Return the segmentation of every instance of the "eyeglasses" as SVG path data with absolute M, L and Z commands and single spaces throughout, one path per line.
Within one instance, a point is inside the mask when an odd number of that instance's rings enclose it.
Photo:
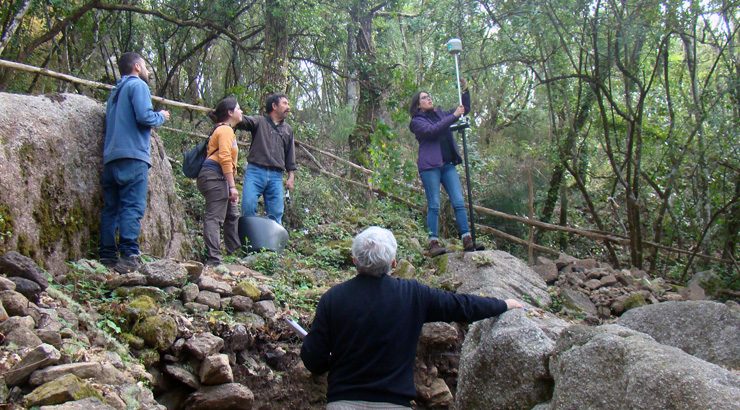
M 430 95 L 427 95 L 420 97 L 420 100 L 432 100 L 432 96 Z

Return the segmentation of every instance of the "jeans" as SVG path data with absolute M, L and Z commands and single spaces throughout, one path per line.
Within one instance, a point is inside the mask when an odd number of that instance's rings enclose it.
M 328 403 L 325 410 L 376 410 L 374 409 L 383 410 L 389 410 L 412 409 L 408 406 L 404 406 L 392 403 L 382 402 L 373 402 L 353 400 L 342 400 Z
M 121 257 L 135 256 L 140 254 L 138 239 L 142 220 L 146 208 L 146 204 L 149 166 L 146 162 L 133 159 L 119 159 L 104 165 L 101 181 L 104 202 L 100 222 L 100 234 L 99 255 L 100 259 L 117 259 L 119 252 Z M 116 242 L 116 230 L 119 237 L 118 246 Z
M 226 250 L 230 254 L 238 250 L 241 246 L 238 234 L 239 211 L 235 202 L 229 201 L 229 194 L 228 183 L 223 175 L 216 171 L 203 166 L 197 178 L 197 186 L 205 199 L 205 214 L 203 220 L 204 227 L 203 236 L 207 252 L 206 264 L 215 265 L 221 263 L 220 226 L 223 222 L 223 233 Z
M 257 203 L 260 195 L 264 195 L 265 211 L 269 218 L 280 224 L 284 211 L 283 171 L 264 167 L 254 164 L 248 164 L 244 178 L 242 197 L 242 216 L 252 216 L 256 215 Z
M 429 237 L 437 239 L 438 233 L 440 198 L 440 184 L 444 187 L 449 197 L 454 211 L 457 228 L 460 235 L 463 236 L 469 232 L 468 222 L 460 179 L 456 169 L 455 165 L 449 163 L 439 167 L 419 172 L 426 196 L 427 204 L 427 225 Z

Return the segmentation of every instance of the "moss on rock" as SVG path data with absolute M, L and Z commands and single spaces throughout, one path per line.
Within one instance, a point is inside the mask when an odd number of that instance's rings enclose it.
M 157 302 L 151 297 L 147 295 L 140 295 L 131 300 L 126 306 L 126 313 L 130 321 L 136 321 L 146 317 L 154 316 L 158 310 Z
M 0 252 L 5 252 L 8 250 L 5 246 L 6 244 L 13 235 L 14 229 L 14 221 L 11 212 L 10 208 L 5 204 L 0 204 Z
M 150 346 L 160 351 L 168 349 L 175 341 L 177 334 L 177 325 L 174 319 L 167 315 L 159 314 L 154 316 L 148 317 L 136 324 L 133 329 L 133 334 L 142 338 Z
M 58 174 L 45 176 L 41 183 L 40 190 L 41 197 L 32 213 L 34 219 L 38 225 L 38 246 L 42 251 L 51 252 L 60 242 L 68 251 L 68 257 L 73 259 L 81 256 L 75 245 L 76 238 L 82 233 L 89 237 L 88 232 L 96 229 L 97 217 L 89 207 L 76 198 L 71 206 L 60 205 L 59 198 L 64 197 L 64 175 L 61 169 Z
M 161 303 L 166 302 L 168 297 L 166 292 L 159 288 L 152 286 L 135 286 L 131 287 L 120 287 L 115 289 L 112 293 L 114 297 L 129 298 L 138 297 L 144 295 L 151 297 L 154 300 Z
M 23 255 L 28 257 L 34 259 L 37 253 L 35 249 L 35 244 L 27 235 L 23 234 L 19 234 L 16 247 L 18 252 Z
M 160 362 L 160 354 L 157 350 L 151 349 L 144 349 L 137 352 L 136 355 L 142 365 L 147 368 L 151 367 L 156 364 Z
M 624 311 L 630 310 L 630 309 L 646 305 L 647 303 L 645 299 L 642 294 L 638 293 L 634 293 L 628 297 L 624 300 Z
M 122 333 L 120 337 L 122 341 L 126 342 L 131 348 L 136 349 L 143 349 L 145 346 L 145 342 L 142 338 L 137 336 L 130 333 Z
M 251 281 L 244 280 L 239 282 L 233 289 L 233 293 L 237 295 L 248 297 L 254 301 L 260 301 L 261 292 L 255 283 Z
M 416 268 L 408 260 L 402 259 L 398 264 L 392 276 L 394 276 L 405 279 L 410 279 L 414 277 L 416 273 Z
M 447 274 L 448 268 L 449 254 L 443 254 L 434 258 L 433 261 L 435 267 L 436 273 L 439 276 Z
M 92 397 L 98 398 L 99 400 L 103 401 L 101 394 L 87 382 L 72 374 L 67 374 L 56 379 L 39 386 L 25 397 L 26 404 L 30 408 L 36 406 L 61 404 L 70 401 L 74 401 Z

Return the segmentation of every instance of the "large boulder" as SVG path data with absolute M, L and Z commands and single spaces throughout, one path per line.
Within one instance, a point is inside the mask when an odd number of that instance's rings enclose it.
M 740 377 L 728 370 L 690 355 L 677 348 L 658 343 L 648 335 L 617 325 L 605 325 L 594 328 L 574 326 L 563 331 L 550 360 L 550 370 L 555 382 L 553 395 L 550 405 L 550 409 L 585 409 L 589 408 L 610 409 L 737 409 L 740 395 Z
M 544 307 L 551 303 L 551 299 L 547 291 L 547 286 L 544 280 L 535 272 L 520 260 L 508 253 L 501 251 L 483 251 L 481 252 L 471 252 L 449 255 L 447 269 L 462 285 L 456 290 L 460 293 L 469 293 L 479 295 L 496 297 L 500 299 L 515 298 L 535 306 Z
M 97 242 L 102 197 L 99 180 L 102 169 L 102 147 L 104 131 L 104 106 L 96 101 L 82 95 L 66 94 L 47 96 L 34 96 L 0 93 L 0 225 L 0 229 L 12 235 L 0 237 L 0 253 L 12 249 L 33 259 L 48 271 L 65 271 L 64 260 L 84 258 L 92 245 Z M 186 258 L 190 249 L 180 203 L 175 192 L 175 181 L 162 144 L 156 133 L 152 133 L 152 165 L 149 176 L 147 209 L 142 223 L 141 244 L 143 252 L 159 257 Z
M 687 301 L 683 302 L 665 302 L 636 308 L 628 311 L 620 317 L 617 324 L 648 334 L 660 343 L 676 347 L 696 357 L 732 369 L 740 369 L 740 316 L 740 312 L 720 303 L 709 301 Z
M 552 394 L 553 381 L 548 368 L 548 360 L 560 333 L 570 324 L 548 313 L 514 310 L 505 313 L 498 318 L 479 321 L 472 325 L 465 339 L 462 350 L 455 407 L 459 409 L 529 409 L 536 404 L 549 400 Z

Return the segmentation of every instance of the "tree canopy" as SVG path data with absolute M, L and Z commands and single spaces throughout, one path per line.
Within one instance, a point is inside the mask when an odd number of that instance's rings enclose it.
M 416 143 L 408 129 L 408 102 L 419 89 L 433 93 L 436 103 L 451 109 L 457 100 L 454 62 L 443 46 L 450 37 L 462 38 L 461 68 L 470 85 L 473 99 L 472 128 L 468 135 L 475 203 L 511 214 L 527 216 L 530 175 L 536 219 L 622 235 L 630 240 L 624 248 L 556 233 L 538 232 L 537 242 L 575 253 L 602 255 L 616 265 L 630 265 L 685 277 L 688 270 L 711 266 L 711 260 L 661 251 L 655 244 L 712 256 L 722 271 L 736 276 L 740 209 L 740 59 L 738 48 L 738 0 L 528 0 L 437 0 L 332 0 L 293 1 L 281 0 L 135 0 L 116 2 L 96 0 L 0 0 L 0 57 L 110 84 L 116 82 L 115 56 L 135 50 L 152 66 L 154 95 L 209 107 L 227 94 L 235 94 L 246 111 L 258 112 L 267 92 L 286 92 L 294 103 L 296 136 L 377 171 L 374 183 L 396 193 L 416 180 L 415 159 Z M 40 93 L 77 91 L 103 100 L 103 92 L 7 69 L 0 71 L 0 89 L 11 92 Z M 184 110 L 175 117 L 180 128 L 195 130 L 204 118 Z M 525 237 L 526 227 L 501 220 L 485 220 L 512 234 Z

